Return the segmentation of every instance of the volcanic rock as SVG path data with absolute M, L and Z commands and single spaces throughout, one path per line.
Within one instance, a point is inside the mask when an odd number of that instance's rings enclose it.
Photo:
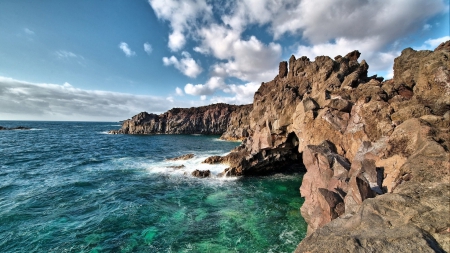
M 191 175 L 195 177 L 202 178 L 210 177 L 211 173 L 209 170 L 196 170 L 192 172 Z
M 169 161 L 185 160 L 192 159 L 195 155 L 191 153 L 190 154 L 186 154 L 178 157 L 170 158 L 169 158 L 165 160 Z
M 9 128 L 0 126 L 0 130 L 29 130 L 32 128 L 21 126 Z
M 237 140 L 248 136 L 248 125 L 243 119 L 251 106 L 252 105 L 240 106 L 219 103 L 207 106 L 187 108 L 174 108 L 162 114 L 158 115 L 146 112 L 142 112 L 134 116 L 130 119 L 123 121 L 122 126 L 119 130 L 112 130 L 108 132 L 112 134 L 211 134 L 220 135 L 226 132 L 229 124 L 234 128 L 230 130 L 225 138 L 235 139 Z

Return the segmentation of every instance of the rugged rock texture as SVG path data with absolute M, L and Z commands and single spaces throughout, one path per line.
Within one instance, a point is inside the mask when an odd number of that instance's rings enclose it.
M 174 108 L 162 114 L 158 115 L 145 112 L 140 113 L 123 122 L 120 130 L 111 130 L 110 134 L 212 134 L 221 135 L 227 131 L 227 135 L 222 138 L 237 140 L 242 139 L 249 135 L 248 130 L 248 125 L 247 112 L 251 109 L 251 105 L 238 106 L 220 103 L 207 106 L 187 108 Z M 229 131 L 226 130 L 229 126 Z
M 263 83 L 255 94 L 253 108 L 250 114 L 250 135 L 242 145 L 225 157 L 213 157 L 204 162 L 213 163 L 225 163 L 231 166 L 222 173 L 229 175 L 256 175 L 279 171 L 294 164 L 299 169 L 304 165 L 307 170 L 300 191 L 305 200 L 301 212 L 308 224 L 308 236 L 297 248 L 296 252 L 436 252 L 450 250 L 449 154 L 450 96 L 449 42 L 441 44 L 435 51 L 415 51 L 409 48 L 404 50 L 394 63 L 394 79 L 385 81 L 377 76 L 367 77 L 369 65 L 363 60 L 358 63 L 359 51 L 353 51 L 344 57 L 338 56 L 333 59 L 325 56 L 316 57 L 314 62 L 305 57 L 297 58 L 291 56 L 288 66 L 285 62 L 280 63 L 279 74 L 272 82 Z
M 202 178 L 210 177 L 211 176 L 211 172 L 208 170 L 196 170 L 191 173 L 191 175 L 195 177 Z
M 326 56 L 318 56 L 312 61 L 306 57 L 297 58 L 293 56 L 286 62 L 280 62 L 279 73 L 272 81 L 262 84 L 254 96 L 253 106 L 235 107 L 231 109 L 226 105 L 214 105 L 200 109 L 174 109 L 162 115 L 140 114 L 125 122 L 121 133 L 220 133 L 215 129 L 221 129 L 225 139 L 240 139 L 247 136 L 242 144 L 225 157 L 214 156 L 206 159 L 205 163 L 222 163 L 230 165 L 222 174 L 227 176 L 256 175 L 270 174 L 288 170 L 297 171 L 306 170 L 299 193 L 306 199 L 300 211 L 308 224 L 308 235 L 298 246 L 295 252 L 441 252 L 450 251 L 450 129 L 450 41 L 441 44 L 435 51 L 416 51 L 409 48 L 404 50 L 394 63 L 394 79 L 385 81 L 377 76 L 367 76 L 369 66 L 364 60 L 357 62 L 360 54 L 357 50 L 333 59 Z M 197 171 L 194 176 L 203 176 L 205 172 Z
M 250 122 L 249 116 L 253 106 L 252 104 L 248 105 L 238 106 L 230 115 L 228 124 L 225 132 L 222 134 L 221 139 L 226 140 L 242 140 L 251 135 L 251 131 L 249 122 Z

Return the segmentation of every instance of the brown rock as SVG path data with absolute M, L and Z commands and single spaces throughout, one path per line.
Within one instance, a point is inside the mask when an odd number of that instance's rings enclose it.
M 117 134 L 211 134 L 220 135 L 226 132 L 232 113 L 244 107 L 250 106 L 238 106 L 219 103 L 195 108 L 174 108 L 164 113 L 159 115 L 142 112 L 123 122 L 121 129 L 109 131 L 110 133 Z M 234 135 L 231 137 L 238 139 L 245 137 L 247 131 L 234 129 Z M 238 121 L 240 119 L 234 119 Z
M 224 159 L 220 156 L 213 156 L 209 157 L 202 162 L 202 163 L 213 164 L 217 164 L 222 162 L 223 160 Z
M 279 78 L 283 78 L 287 76 L 288 70 L 288 66 L 286 61 L 282 61 L 281 63 L 280 61 L 279 68 L 279 72 L 278 76 Z
M 191 159 L 196 155 L 193 154 L 187 154 L 177 157 L 165 159 L 168 161 L 186 160 Z
M 202 178 L 210 177 L 211 176 L 211 172 L 208 170 L 196 170 L 191 173 L 191 175 L 195 177 Z

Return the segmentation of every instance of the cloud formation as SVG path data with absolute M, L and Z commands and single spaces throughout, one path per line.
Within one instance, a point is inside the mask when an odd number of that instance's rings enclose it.
M 36 33 L 28 28 L 24 28 L 24 32 L 29 35 L 33 35 Z
M 72 52 L 64 50 L 59 50 L 55 52 L 55 55 L 60 59 L 68 59 L 73 58 L 84 59 L 84 57 L 80 55 L 78 55 Z
M 168 0 L 164 1 L 156 0 L 149 0 L 149 3 L 155 12 L 156 16 L 160 19 L 169 21 L 170 26 L 172 31 L 169 36 L 168 47 L 173 51 L 178 51 L 182 49 L 186 42 L 186 33 L 191 33 L 191 28 L 196 26 L 199 21 L 208 19 L 212 14 L 212 6 L 208 5 L 205 0 L 185 0 L 181 1 L 175 0 Z
M 166 1 L 148 0 L 158 18 L 168 22 L 171 32 L 168 37 L 168 47 L 173 51 L 181 50 L 186 46 L 188 41 L 192 42 L 194 51 L 214 59 L 209 69 L 210 79 L 203 84 L 185 84 L 184 93 L 197 96 L 211 96 L 220 91 L 236 94 L 233 98 L 212 97 L 218 101 L 236 101 L 240 98 L 248 102 L 249 96 L 238 96 L 238 91 L 256 90 L 259 82 L 271 80 L 277 73 L 277 67 L 284 49 L 278 41 L 287 35 L 300 38 L 294 48 L 293 53 L 298 57 L 305 55 L 314 60 L 315 56 L 324 55 L 335 56 L 339 54 L 344 55 L 356 49 L 362 53 L 361 58 L 366 60 L 370 66 L 369 72 L 384 75 L 388 78 L 392 77 L 393 60 L 401 53 L 396 46 L 407 36 L 422 29 L 431 29 L 431 25 L 427 23 L 427 19 L 449 8 L 443 0 L 412 0 L 407 3 L 403 0 L 386 1 L 382 0 L 365 1 L 353 0 L 325 0 L 318 3 L 314 0 L 286 0 L 282 1 L 264 0 L 242 0 L 226 1 L 186 0 L 188 1 L 170 0 Z M 272 37 L 272 41 L 264 43 L 256 34 L 248 33 L 248 27 L 260 27 Z M 173 65 L 186 74 L 176 57 L 164 58 L 164 65 Z M 246 86 L 224 83 L 231 77 L 247 82 Z
M 253 102 L 253 98 L 254 94 L 258 89 L 261 85 L 258 83 L 252 83 L 252 82 L 241 85 L 231 84 L 225 84 L 223 78 L 219 77 L 212 77 L 204 84 L 199 84 L 195 85 L 191 84 L 187 84 L 184 88 L 185 93 L 191 95 L 200 96 L 201 100 L 206 100 L 207 96 L 212 96 L 218 91 L 223 91 L 223 92 L 231 95 L 232 97 L 219 96 L 215 95 L 210 100 L 211 103 L 219 103 L 219 102 L 235 104 L 248 104 Z
M 146 42 L 143 46 L 144 46 L 144 51 L 149 55 L 152 53 L 153 49 L 150 43 Z
M 122 41 L 119 45 L 119 48 L 124 52 L 127 57 L 130 57 L 136 55 L 136 53 L 130 49 L 127 43 L 123 42 Z
M 177 104 L 173 104 L 173 100 L 167 98 L 151 96 L 137 95 L 105 91 L 78 89 L 67 83 L 62 85 L 39 83 L 31 83 L 4 77 L 0 77 L 0 118 L 27 120 L 90 120 L 101 121 L 99 120 L 111 121 L 122 120 L 143 111 L 154 112 L 156 113 L 163 112 L 175 106 L 180 107 L 191 105 L 186 102 L 177 102 Z
M 168 66 L 172 65 L 182 73 L 187 76 L 193 78 L 197 77 L 203 70 L 199 64 L 194 60 L 188 52 L 184 51 L 182 53 L 182 57 L 179 61 L 175 56 L 167 57 L 163 57 L 163 65 Z

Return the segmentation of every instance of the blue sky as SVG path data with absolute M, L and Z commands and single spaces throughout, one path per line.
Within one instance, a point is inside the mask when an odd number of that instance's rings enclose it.
M 393 61 L 405 47 L 432 50 L 441 42 L 449 39 L 449 0 L 375 0 L 369 1 L 347 0 L 298 1 L 246 0 L 239 1 L 171 0 L 76 0 L 2 0 L 0 6 L 0 120 L 81 120 L 114 121 L 128 118 L 142 111 L 159 113 L 174 107 L 188 107 L 220 102 L 239 104 L 250 103 L 261 82 L 272 80 L 277 73 L 278 63 L 289 58 L 293 54 L 298 57 L 305 55 L 313 59 L 316 55 L 342 56 L 356 48 L 362 53 L 360 60 L 365 59 L 369 65 L 369 73 L 391 78 Z

